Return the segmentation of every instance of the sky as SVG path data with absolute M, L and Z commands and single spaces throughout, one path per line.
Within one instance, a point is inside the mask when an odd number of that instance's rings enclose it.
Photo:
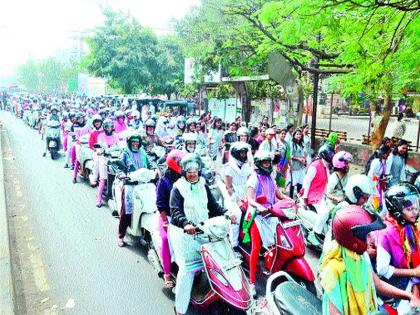
M 72 47 L 75 43 L 74 37 L 79 32 L 89 30 L 102 23 L 104 19 L 101 13 L 101 7 L 109 6 L 114 9 L 129 13 L 138 19 L 140 24 L 153 28 L 157 34 L 161 34 L 170 32 L 169 22 L 174 18 L 182 18 L 192 5 L 199 5 L 200 0 L 65 0 L 0 0 L 0 78 L 13 75 L 17 65 L 22 64 L 29 58 L 43 58 L 54 55 L 57 51 Z

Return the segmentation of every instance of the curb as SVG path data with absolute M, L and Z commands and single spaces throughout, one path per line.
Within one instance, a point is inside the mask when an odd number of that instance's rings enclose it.
M 15 315 L 15 294 L 11 263 L 9 234 L 8 223 L 8 219 L 6 205 L 4 181 L 4 175 L 2 151 L 2 140 L 0 134 L 0 280 L 0 315 Z M 0 131 L 2 131 L 2 124 L 0 121 Z

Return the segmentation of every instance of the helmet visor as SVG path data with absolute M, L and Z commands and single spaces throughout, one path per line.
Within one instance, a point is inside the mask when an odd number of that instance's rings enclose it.
M 187 163 L 186 164 L 184 168 L 186 172 L 198 172 L 200 168 L 200 166 L 198 162 L 194 161 L 191 161 Z
M 378 214 L 374 213 L 370 215 L 374 216 L 374 220 L 372 223 L 363 225 L 358 225 L 353 227 L 352 229 L 353 235 L 363 242 L 367 242 L 367 237 L 370 232 L 383 229 L 387 227 L 386 226 L 381 218 Z
M 406 196 L 402 202 L 403 209 L 419 209 L 419 198 L 416 196 Z

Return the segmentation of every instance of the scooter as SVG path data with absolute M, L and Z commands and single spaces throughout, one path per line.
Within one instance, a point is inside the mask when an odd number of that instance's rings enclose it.
M 49 121 L 47 128 L 48 150 L 50 154 L 52 160 L 56 159 L 58 156 L 58 152 L 60 148 L 60 122 L 56 121 L 51 121 L 50 123 Z
M 289 274 L 283 271 L 279 271 L 269 276 L 267 281 L 265 299 L 266 303 L 261 303 L 265 306 L 257 306 L 254 310 L 254 314 L 259 315 L 299 315 L 303 314 L 308 315 L 322 315 L 322 301 L 315 295 L 307 290 L 297 283 L 295 281 Z M 273 284 L 278 284 L 274 291 L 273 289 Z
M 154 233 L 158 233 L 157 228 L 158 211 L 156 205 L 156 187 L 154 183 L 156 176 L 156 171 L 142 168 L 125 175 L 127 177 L 122 179 L 116 177 L 112 185 L 112 198 L 107 202 L 113 212 L 121 215 L 122 203 L 124 199 L 123 190 L 123 185 L 133 185 L 134 187 L 133 197 L 134 207 L 132 215 L 131 223 L 126 232 L 133 237 L 139 238 L 142 245 L 152 247 L 152 238 Z M 117 160 L 109 163 L 116 173 L 118 169 L 125 172 L 125 166 L 121 161 Z
M 266 288 L 265 303 L 260 303 L 264 305 L 256 308 L 255 306 L 253 314 L 260 315 L 299 315 L 303 314 L 308 315 L 322 315 L 322 302 L 320 298 L 300 286 L 288 273 L 281 271 L 270 276 L 267 281 Z M 377 315 L 384 315 L 397 314 L 396 310 L 389 305 L 391 304 L 383 303 L 384 310 L 377 311 L 372 314 Z M 406 315 L 412 315 L 419 314 L 420 309 L 416 308 Z M 278 284 L 276 288 L 273 291 L 273 284 Z
M 196 233 L 194 237 L 202 239 L 206 242 L 201 247 L 201 252 L 204 265 L 204 270 L 198 272 L 195 277 L 191 297 L 191 304 L 199 309 L 208 311 L 214 307 L 222 307 L 222 310 L 214 310 L 219 314 L 229 314 L 229 306 L 232 311 L 238 310 L 247 311 L 253 304 L 253 300 L 250 294 L 249 288 L 249 284 L 241 267 L 241 260 L 236 258 L 228 239 L 229 228 L 231 223 L 228 217 L 222 216 L 207 219 L 196 228 Z M 164 273 L 161 266 L 160 259 L 152 264 L 160 275 Z M 176 282 L 176 274 L 171 273 L 174 283 Z M 223 304 L 215 303 L 216 301 L 223 302 Z
M 276 226 L 275 237 L 275 244 L 269 248 L 265 248 L 262 256 L 265 269 L 263 273 L 267 276 L 280 271 L 284 271 L 290 273 L 297 282 L 311 292 L 316 293 L 316 288 L 314 283 L 315 279 L 314 273 L 305 258 L 305 244 L 301 227 L 302 222 L 297 216 L 296 202 L 289 199 L 282 199 L 269 208 L 269 215 L 278 218 L 278 222 Z M 244 236 L 241 232 L 240 237 L 239 249 L 244 259 L 245 263 L 248 267 L 250 263 L 251 245 L 242 243 Z M 266 203 L 265 195 L 257 198 L 257 201 L 262 204 Z

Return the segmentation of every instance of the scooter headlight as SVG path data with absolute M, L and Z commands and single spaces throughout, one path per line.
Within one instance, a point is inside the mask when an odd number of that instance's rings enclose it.
M 223 285 L 227 287 L 229 285 L 228 282 L 223 275 L 222 275 L 217 271 L 215 269 L 211 269 L 210 272 L 216 277 L 218 281 L 222 283 Z

